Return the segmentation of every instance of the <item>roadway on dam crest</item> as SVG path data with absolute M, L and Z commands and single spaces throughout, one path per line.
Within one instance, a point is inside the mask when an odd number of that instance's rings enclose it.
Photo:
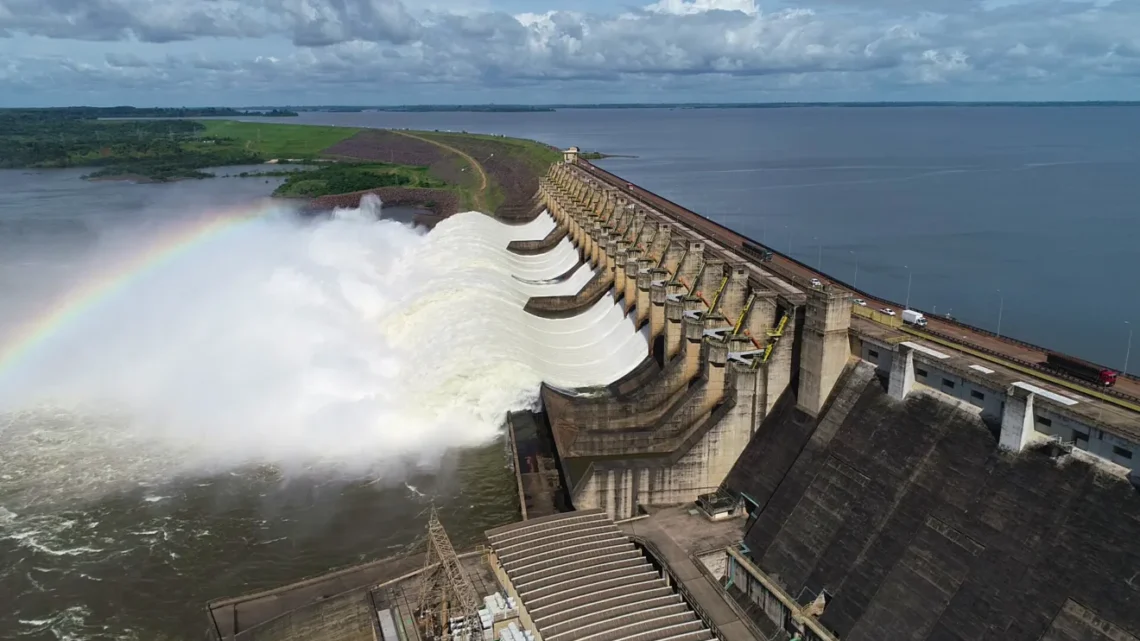
M 1140 409 L 1140 380 L 1121 374 L 1114 388 L 1093 388 L 1043 367 L 1047 349 L 991 333 L 981 329 L 928 314 L 928 325 L 922 332 L 1024 366 L 1034 371 L 1035 375 L 1054 379 L 1064 386 L 1086 393 L 1101 394 L 1103 399 L 1133 409 Z M 736 252 L 744 242 L 761 245 L 744 236 L 684 207 L 626 181 L 582 159 L 577 159 L 577 166 L 604 183 L 655 208 L 724 246 L 726 250 Z M 870 295 L 833 278 L 779 252 L 766 245 L 762 245 L 773 252 L 772 262 L 764 264 L 783 277 L 789 277 L 808 287 L 812 277 L 848 290 L 864 299 L 869 308 L 877 310 L 885 307 L 900 311 L 903 306 L 891 301 Z

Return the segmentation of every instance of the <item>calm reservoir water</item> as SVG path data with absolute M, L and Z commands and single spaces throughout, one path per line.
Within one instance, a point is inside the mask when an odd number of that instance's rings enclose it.
M 903 303 L 911 276 L 910 306 L 945 314 L 996 331 L 1001 310 L 1001 333 L 1085 357 L 1115 368 L 1123 368 L 1129 327 L 1140 321 L 1140 249 L 1135 238 L 1140 237 L 1140 146 L 1140 107 L 963 107 L 881 108 L 682 109 L 666 110 L 564 110 L 551 113 L 303 113 L 296 121 L 334 125 L 470 131 L 537 139 L 557 146 L 637 156 L 600 161 L 602 167 L 851 283 L 855 278 L 860 288 Z M 1139 358 L 1131 360 L 1129 371 L 1140 372 Z
M 1002 332 L 1121 367 L 1131 319 L 1140 319 L 1139 238 L 1140 108 L 822 108 L 737 110 L 575 110 L 528 114 L 304 114 L 296 121 L 339 125 L 464 130 L 533 138 L 556 144 L 638 157 L 602 161 L 610 170 L 850 282 L 893 300 L 904 300 L 910 275 L 912 305 L 996 330 L 1000 307 Z M 404 550 L 421 533 L 430 494 L 444 507 L 444 516 L 459 541 L 472 541 L 482 529 L 512 519 L 516 506 L 501 443 L 447 459 L 441 469 L 388 479 L 325 473 L 289 474 L 265 465 L 168 476 L 92 453 L 91 440 L 115 432 L 107 417 L 64 411 L 0 411 L 0 639 L 198 638 L 203 629 L 202 603 L 209 598 L 243 593 Z M 276 179 L 194 181 L 164 185 L 82 182 L 79 171 L 41 172 L 2 171 L 0 175 L 0 322 L 26 314 L 38 291 L 67 287 L 75 277 L 74 260 L 98 242 L 102 230 L 150 225 L 193 207 L 240 207 L 271 192 Z

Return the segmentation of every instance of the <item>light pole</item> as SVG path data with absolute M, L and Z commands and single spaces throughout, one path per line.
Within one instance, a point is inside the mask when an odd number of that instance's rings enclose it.
M 996 333 L 999 338 L 1001 335 L 1001 327 L 1002 317 L 1004 305 L 1004 295 L 1001 294 L 1001 290 L 1000 289 L 996 291 L 1000 294 L 999 311 L 997 326 L 997 331 Z
M 1124 361 L 1124 365 L 1122 373 L 1127 374 L 1129 361 L 1132 338 L 1133 329 L 1129 321 L 1125 321 L 1125 324 L 1128 325 L 1128 337 L 1125 357 Z
M 812 237 L 817 243 L 817 271 L 821 271 L 822 255 L 822 248 L 821 241 L 819 241 L 818 237 Z
M 762 243 L 766 245 L 766 218 L 762 218 Z
M 852 287 L 857 287 L 858 267 L 858 258 L 856 254 L 852 249 L 848 251 L 852 254 L 855 265 L 854 277 L 853 278 Z
M 788 232 L 788 254 L 790 257 L 792 250 L 792 230 L 785 224 L 785 228 Z
M 904 267 L 908 272 L 908 283 L 907 292 L 906 296 L 905 309 L 910 309 L 909 304 L 910 295 L 911 291 L 912 279 L 913 274 L 909 267 L 904 265 Z

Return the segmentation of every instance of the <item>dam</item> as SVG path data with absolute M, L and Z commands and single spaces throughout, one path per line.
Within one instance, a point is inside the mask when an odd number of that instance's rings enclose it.
M 421 640 L 443 638 L 561 641 L 929 640 L 1140 641 L 1140 382 L 1125 374 L 1110 388 L 1048 368 L 1048 350 L 932 315 L 927 324 L 904 323 L 893 311 L 904 307 L 849 286 L 596 167 L 571 147 L 542 179 L 531 205 L 498 212 L 493 239 L 517 259 L 518 305 L 541 342 L 570 373 L 542 384 L 540 410 L 512 413 L 507 420 L 522 507 L 522 522 L 488 531 L 483 545 L 467 555 L 455 555 L 436 520 L 423 567 L 395 579 L 369 567 L 307 582 L 294 590 L 215 602 L 210 607 L 212 638 Z M 431 610 L 424 577 L 442 582 Z M 557 326 L 582 340 L 552 340 Z

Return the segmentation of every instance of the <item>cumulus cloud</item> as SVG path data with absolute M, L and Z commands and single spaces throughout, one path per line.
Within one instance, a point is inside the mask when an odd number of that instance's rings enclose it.
M 1038 0 L 992 6 L 981 0 L 892 0 L 810 1 L 793 6 L 760 5 L 753 0 L 662 0 L 613 12 L 551 10 L 512 15 L 502 11 L 448 11 L 383 0 L 0 0 L 0 33 L 13 37 L 42 36 L 59 42 L 58 53 L 10 57 L 0 79 L 9 84 L 46 80 L 84 84 L 154 82 L 256 91 L 263 87 L 355 86 L 388 83 L 514 86 L 546 82 L 652 82 L 682 79 L 761 79 L 769 87 L 845 86 L 850 87 L 964 86 L 991 87 L 1015 83 L 1073 85 L 1093 79 L 1140 77 L 1140 4 L 1126 0 L 1089 2 Z M 76 41 L 152 43 L 146 54 L 118 51 L 78 62 L 66 54 Z M 192 49 L 164 50 L 172 43 L 190 43 Z

